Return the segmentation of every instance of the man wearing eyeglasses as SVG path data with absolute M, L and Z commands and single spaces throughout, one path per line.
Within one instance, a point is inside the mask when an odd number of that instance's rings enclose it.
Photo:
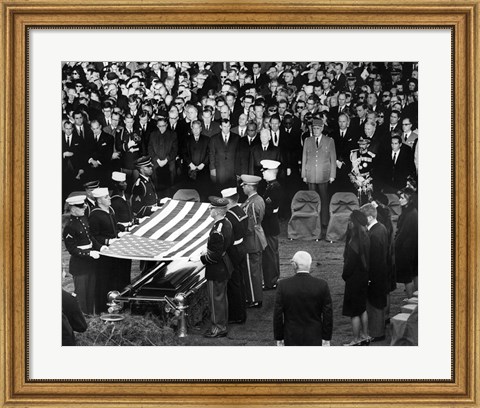
M 101 246 L 97 241 L 92 240 L 88 223 L 85 213 L 86 206 L 85 202 L 86 196 L 82 194 L 72 193 L 65 202 L 69 205 L 70 217 L 63 230 L 62 234 L 66 249 L 71 255 L 69 263 L 69 272 L 73 277 L 75 292 L 82 312 L 90 315 L 94 313 L 95 270 L 96 265 L 94 260 L 100 257 L 99 251 Z
M 410 117 L 405 117 L 402 121 L 402 143 L 412 149 L 415 143 L 415 142 L 418 138 L 418 131 L 414 130 L 412 130 L 413 128 L 413 124 Z

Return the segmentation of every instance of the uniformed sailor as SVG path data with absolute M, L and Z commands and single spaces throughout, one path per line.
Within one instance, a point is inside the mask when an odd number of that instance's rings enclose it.
M 265 212 L 265 204 L 263 198 L 258 195 L 257 188 L 261 178 L 253 175 L 241 175 L 241 186 L 247 198 L 242 207 L 248 218 L 248 224 L 247 233 L 244 241 L 247 260 L 247 275 L 244 277 L 246 288 L 247 307 L 261 308 L 263 300 L 262 285 L 262 252 L 267 245 L 265 235 L 262 227 L 262 223 Z
M 114 212 L 110 205 L 111 201 L 108 189 L 101 187 L 93 190 L 93 195 L 96 199 L 97 205 L 92 211 L 88 219 L 92 238 L 101 246 L 100 253 L 106 247 L 114 243 L 119 236 L 116 217 Z M 115 275 L 118 269 L 117 260 L 116 258 L 101 256 L 97 264 L 97 272 L 95 296 L 95 309 L 97 314 L 103 312 L 107 311 L 107 295 L 109 291 L 123 289 L 116 286 L 117 281 Z
M 112 175 L 113 186 L 111 194 L 111 207 L 113 208 L 117 222 L 117 227 L 120 232 L 128 232 L 134 224 L 134 219 L 130 204 L 125 195 L 125 191 L 127 187 L 127 182 L 126 173 L 114 171 Z M 114 277 L 116 280 L 113 285 L 121 290 L 131 283 L 131 259 L 117 259 L 118 269 Z
M 222 197 L 228 200 L 226 217 L 232 225 L 233 231 L 234 242 L 227 250 L 234 267 L 232 274 L 228 282 L 227 288 L 229 317 L 229 324 L 243 324 L 246 320 L 246 298 L 244 277 L 247 273 L 246 255 L 244 243 L 244 239 L 248 228 L 248 217 L 238 204 L 238 199 L 239 195 L 236 188 L 232 187 L 221 191 Z
M 282 197 L 282 192 L 281 187 L 277 179 L 278 170 L 280 162 L 272 160 L 261 160 L 262 170 L 262 175 L 267 184 L 263 196 L 265 204 L 265 215 L 263 219 L 262 225 L 267 242 L 267 246 L 262 253 L 262 268 L 263 274 L 264 290 L 271 290 L 276 288 L 280 273 L 279 246 L 278 237 L 280 233 L 280 228 L 278 216 L 279 207 Z
M 98 251 L 100 247 L 96 241 L 92 240 L 87 219 L 85 216 L 86 202 L 86 194 L 71 193 L 66 201 L 69 206 L 70 212 L 70 217 L 63 230 L 63 239 L 67 250 L 71 255 L 69 263 L 69 272 L 73 277 L 74 287 L 81 310 L 86 314 L 94 314 L 94 299 L 96 272 L 95 274 L 96 263 L 95 259 L 99 259 L 100 255 Z
M 135 165 L 139 172 L 139 176 L 134 185 L 132 190 L 132 194 L 131 198 L 133 214 L 137 217 L 140 218 L 150 215 L 160 207 L 157 207 L 158 199 L 153 182 L 150 180 L 153 173 L 153 165 L 149 156 L 143 156 L 135 161 Z
M 214 219 L 214 223 L 210 232 L 207 244 L 207 251 L 200 256 L 200 260 L 206 267 L 206 271 L 205 276 L 207 280 L 207 287 L 208 291 L 211 315 L 211 327 L 203 336 L 211 338 L 223 337 L 227 336 L 228 311 L 227 284 L 233 270 L 232 262 L 227 253 L 227 249 L 233 244 L 233 235 L 232 224 L 225 217 L 227 210 L 228 200 L 219 197 L 209 196 L 210 206 L 210 216 Z

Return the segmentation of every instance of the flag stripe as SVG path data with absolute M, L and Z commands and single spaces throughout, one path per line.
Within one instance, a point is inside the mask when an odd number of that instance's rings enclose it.
M 202 205 L 199 209 L 195 211 L 195 207 L 190 210 L 194 212 L 193 216 L 181 227 L 176 229 L 171 235 L 166 238 L 167 241 L 174 241 L 178 238 L 180 240 L 184 239 L 186 234 L 195 226 L 197 222 L 202 222 L 205 218 L 205 213 L 208 208 L 208 204 L 206 205 Z
M 198 226 L 197 229 L 193 230 L 182 240 L 177 242 L 178 243 L 167 252 L 171 257 L 174 253 L 177 255 L 182 252 L 184 247 L 189 247 L 189 244 L 203 234 L 205 234 L 206 229 L 209 233 L 213 219 L 206 219 L 203 223 Z M 204 243 L 205 245 L 208 238 L 207 234 L 207 236 Z
M 193 206 L 193 202 L 187 202 L 180 210 L 176 215 L 172 215 L 171 219 L 167 223 L 162 226 L 149 237 L 152 239 L 160 239 L 169 240 L 162 236 L 171 230 L 174 230 L 181 221 L 184 220 L 187 214 Z
M 137 229 L 133 233 L 139 236 L 148 236 L 154 232 L 149 233 L 150 229 L 154 228 L 169 215 L 180 202 L 172 199 L 165 207 L 158 210 L 139 225 Z

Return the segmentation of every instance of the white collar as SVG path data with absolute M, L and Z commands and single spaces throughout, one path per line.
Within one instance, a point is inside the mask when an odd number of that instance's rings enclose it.
M 370 230 L 374 225 L 378 223 L 377 219 L 376 221 L 375 219 L 371 224 L 367 226 L 367 229 Z

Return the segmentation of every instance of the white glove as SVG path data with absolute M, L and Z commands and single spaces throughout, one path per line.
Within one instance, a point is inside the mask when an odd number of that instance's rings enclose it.
M 160 209 L 161 208 L 156 205 L 152 205 L 151 208 L 151 210 L 155 212 L 156 211 Z
M 343 167 L 343 162 L 339 161 L 339 160 L 336 161 L 337 167 L 337 168 L 341 169 L 342 165 Z
M 99 252 L 95 250 L 91 250 L 89 254 L 93 259 L 98 259 L 100 258 L 100 254 Z
M 104 245 L 100 248 L 100 252 L 103 252 L 109 248 L 105 245 Z
M 291 175 L 291 169 L 289 168 L 287 168 L 287 173 L 286 171 L 288 177 L 289 176 Z
M 330 341 L 326 340 L 322 340 L 322 346 L 326 347 L 330 347 Z
M 277 340 L 276 345 L 279 346 L 285 346 L 284 341 L 285 340 Z
M 120 238 L 128 234 L 128 232 L 126 231 L 122 232 L 119 232 L 118 235 L 119 239 Z
M 110 238 L 112 239 L 108 239 L 108 245 L 111 245 L 118 239 L 114 238 Z
M 128 149 L 133 148 L 131 147 L 136 146 L 136 142 L 132 140 L 129 140 L 129 142 L 127 144 Z

